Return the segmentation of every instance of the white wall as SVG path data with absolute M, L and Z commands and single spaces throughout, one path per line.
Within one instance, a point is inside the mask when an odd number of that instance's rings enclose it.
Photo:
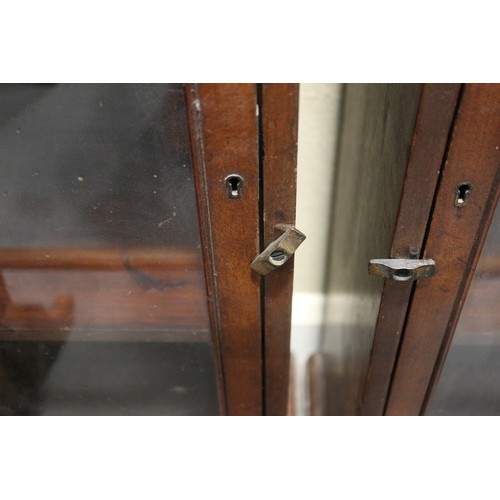
M 306 234 L 307 238 L 295 255 L 295 270 L 292 318 L 292 349 L 296 370 L 296 406 L 298 414 L 305 414 L 305 399 L 306 364 L 310 355 L 318 350 L 324 305 L 324 280 L 327 251 L 329 240 L 328 235 L 331 207 L 331 199 L 341 92 L 341 84 L 300 84 L 298 149 L 297 228 Z

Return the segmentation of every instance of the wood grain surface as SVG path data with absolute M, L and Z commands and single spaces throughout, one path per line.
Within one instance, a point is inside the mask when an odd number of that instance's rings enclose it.
M 325 372 L 327 376 L 327 413 L 331 415 L 352 415 L 361 413 L 363 395 L 383 286 L 383 280 L 369 275 L 367 271 L 369 259 L 387 257 L 390 253 L 421 93 L 421 85 L 389 84 L 348 84 L 346 90 L 338 160 L 336 168 L 333 201 L 333 217 L 331 229 L 330 267 L 327 274 L 327 292 L 326 323 L 323 334 L 323 349 L 325 356 Z
M 262 84 L 260 108 L 261 118 L 262 144 L 263 232 L 263 241 L 262 250 L 283 233 L 277 224 L 295 225 L 298 106 L 299 88 L 297 84 Z M 293 276 L 293 257 L 282 267 L 263 278 L 264 282 L 263 310 L 264 314 L 265 415 L 286 415 L 290 367 L 290 341 Z
M 190 110 L 190 129 L 194 144 L 193 150 L 195 181 L 198 203 L 212 332 L 220 384 L 225 412 L 230 415 L 263 415 L 263 389 L 260 276 L 250 269 L 250 264 L 259 252 L 259 177 L 257 99 L 257 86 L 253 84 L 200 84 L 187 86 L 187 97 Z M 229 198 L 225 178 L 232 174 L 238 174 L 244 179 L 240 198 Z
M 120 249 L 47 248 L 43 249 L 0 249 L 1 287 L 4 307 L 1 316 L 0 338 L 8 340 L 20 338 L 25 340 L 64 339 L 71 330 L 71 340 L 118 340 L 122 339 L 143 341 L 153 337 L 159 341 L 170 341 L 185 332 L 187 338 L 206 338 L 209 326 L 201 255 L 194 251 L 135 249 Z
M 500 85 L 488 84 L 466 84 L 463 93 L 431 221 L 423 257 L 436 259 L 438 273 L 431 279 L 417 282 L 391 387 L 386 414 L 391 415 L 418 415 L 423 411 L 430 384 L 436 382 L 435 370 L 439 370 L 439 360 L 450 340 L 461 310 L 498 197 L 500 150 Z M 471 183 L 472 189 L 466 206 L 457 207 L 455 202 L 457 187 L 464 182 Z
M 413 137 L 390 254 L 389 258 L 416 258 L 420 257 L 433 200 L 457 103 L 461 84 L 426 84 L 423 85 Z M 385 280 L 381 300 L 370 358 L 362 406 L 362 415 L 383 415 L 385 404 L 411 294 L 413 283 Z
M 202 269 L 201 255 L 195 251 L 183 249 L 167 248 L 160 249 L 135 247 L 130 249 L 124 248 L 0 248 L 0 269 L 33 269 L 42 270 L 55 269 L 78 270 L 99 270 L 108 271 L 127 270 L 127 268 L 154 268 L 158 270 L 177 272 L 181 269 Z

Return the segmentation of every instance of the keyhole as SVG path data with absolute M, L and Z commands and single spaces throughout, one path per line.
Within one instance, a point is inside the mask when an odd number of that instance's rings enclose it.
M 231 190 L 231 195 L 233 196 L 237 196 L 239 192 L 240 179 L 236 178 L 237 177 L 234 177 L 230 178 L 228 182 L 229 182 Z
M 469 197 L 472 187 L 470 183 L 467 183 L 463 182 L 465 183 L 460 183 L 457 187 L 456 191 L 455 206 L 460 208 L 466 206 L 468 197 Z
M 228 175 L 225 180 L 228 194 L 228 198 L 232 199 L 236 199 L 241 197 L 242 189 L 243 185 L 243 181 L 242 177 L 236 174 Z

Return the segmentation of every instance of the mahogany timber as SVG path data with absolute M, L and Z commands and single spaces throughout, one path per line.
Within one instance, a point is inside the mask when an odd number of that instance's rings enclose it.
M 183 269 L 194 269 L 201 270 L 201 258 L 199 254 L 190 250 L 178 249 L 172 249 L 132 248 L 128 249 L 108 248 L 0 248 L 0 269 L 36 269 L 40 270 L 55 269 L 78 270 L 104 270 L 109 271 L 126 270 L 128 265 L 133 268 L 138 267 L 144 267 L 176 271 Z
M 197 252 L 163 249 L 120 249 L 46 248 L 42 249 L 0 249 L 1 291 L 3 306 L 0 319 L 0 339 L 5 340 L 63 340 L 71 330 L 71 340 L 77 340 L 180 341 L 196 341 L 208 338 L 208 317 L 201 257 Z
M 260 276 L 250 268 L 250 264 L 259 252 L 259 177 L 257 99 L 257 86 L 253 84 L 200 84 L 187 86 L 190 126 L 193 148 L 194 170 L 211 324 L 222 405 L 221 411 L 231 415 L 263 415 L 263 396 Z M 243 179 L 241 198 L 229 199 L 225 179 L 229 174 L 239 174 Z
M 261 91 L 260 114 L 261 124 L 263 207 L 263 249 L 283 233 L 275 226 L 279 224 L 295 225 L 298 110 L 299 84 L 264 84 Z M 290 367 L 290 341 L 293 274 L 293 257 L 281 268 L 267 275 L 264 279 L 263 311 L 264 315 L 264 353 L 265 415 L 286 415 Z
M 360 414 L 369 363 L 384 281 L 367 273 L 369 259 L 386 257 L 390 254 L 421 94 L 421 85 L 407 84 L 347 84 L 343 106 L 342 132 L 338 142 L 338 159 L 335 173 L 332 220 L 330 230 L 329 268 L 327 272 L 327 289 L 322 348 L 325 358 L 325 377 L 327 389 L 327 415 L 347 415 Z
M 420 258 L 421 251 L 436 188 L 456 107 L 461 85 L 457 84 L 427 84 L 423 85 L 413 137 L 390 254 L 390 258 Z M 372 347 L 361 412 L 364 415 L 379 415 L 383 414 L 391 378 L 403 328 L 413 283 L 385 280 Z
M 440 355 L 451 337 L 463 303 L 499 195 L 500 135 L 500 85 L 490 84 L 465 84 L 463 93 L 442 177 L 440 183 L 423 257 L 436 259 L 438 273 L 431 279 L 417 282 L 391 387 L 386 415 L 418 415 L 422 413 L 430 386 Z M 457 185 L 467 181 L 472 187 L 466 206 L 458 208 L 455 203 Z

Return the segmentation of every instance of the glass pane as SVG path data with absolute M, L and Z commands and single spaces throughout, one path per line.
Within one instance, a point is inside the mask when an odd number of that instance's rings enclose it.
M 185 101 L 181 84 L 45 84 L 41 85 L 0 85 L 0 355 L 0 414 L 213 414 L 218 412 L 215 378 L 192 173 Z
M 461 315 L 429 413 L 433 415 L 500 415 L 500 204 L 497 208 Z

